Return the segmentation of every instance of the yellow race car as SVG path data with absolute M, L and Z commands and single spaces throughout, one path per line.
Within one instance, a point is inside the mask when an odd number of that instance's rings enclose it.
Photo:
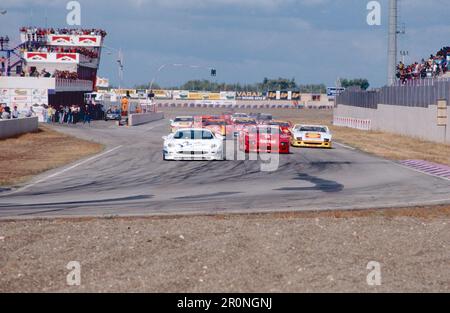
M 291 145 L 294 147 L 309 147 L 328 148 L 332 148 L 332 134 L 327 126 L 309 125 L 296 125 L 292 128 Z

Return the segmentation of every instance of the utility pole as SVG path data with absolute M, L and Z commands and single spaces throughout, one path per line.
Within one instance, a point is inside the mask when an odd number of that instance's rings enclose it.
M 395 84 L 396 78 L 397 56 L 397 46 L 398 24 L 397 20 L 398 16 L 398 11 L 397 0 L 389 0 L 389 28 L 388 51 L 388 85 L 391 86 Z

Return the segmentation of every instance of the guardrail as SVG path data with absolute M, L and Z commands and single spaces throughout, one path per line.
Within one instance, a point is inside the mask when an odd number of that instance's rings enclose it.
M 92 81 L 86 80 L 76 80 L 66 79 L 56 78 L 56 90 L 59 91 L 91 91 L 93 86 L 93 85 Z

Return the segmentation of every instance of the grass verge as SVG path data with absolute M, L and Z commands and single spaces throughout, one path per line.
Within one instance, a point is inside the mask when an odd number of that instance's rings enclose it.
M 9 186 L 22 183 L 34 176 L 46 171 L 57 168 L 75 161 L 98 153 L 104 149 L 103 145 L 96 143 L 79 139 L 57 132 L 46 126 L 40 126 L 38 132 L 30 133 L 0 141 L 0 186 Z

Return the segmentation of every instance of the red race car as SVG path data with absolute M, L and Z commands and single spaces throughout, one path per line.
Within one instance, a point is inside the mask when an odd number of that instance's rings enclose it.
M 223 136 L 227 136 L 227 134 L 232 134 L 233 132 L 233 125 L 229 122 L 223 119 L 209 119 L 203 121 L 203 128 L 204 128 L 208 129 L 217 134 L 219 134 Z
M 291 122 L 287 121 L 279 121 L 275 120 L 273 121 L 268 121 L 263 123 L 263 125 L 274 126 L 278 126 L 281 128 L 282 132 L 286 134 L 291 135 L 291 130 L 293 126 Z
M 238 137 L 240 132 L 245 130 L 250 127 L 256 126 L 257 124 L 256 120 L 247 118 L 242 118 L 238 119 L 235 119 L 233 122 L 233 128 L 232 133 L 236 139 Z
M 240 132 L 239 137 L 239 146 L 241 151 L 245 151 L 247 153 L 253 152 L 258 153 L 272 152 L 282 154 L 290 154 L 290 135 L 283 132 L 281 128 L 277 126 L 258 125 L 247 129 Z

